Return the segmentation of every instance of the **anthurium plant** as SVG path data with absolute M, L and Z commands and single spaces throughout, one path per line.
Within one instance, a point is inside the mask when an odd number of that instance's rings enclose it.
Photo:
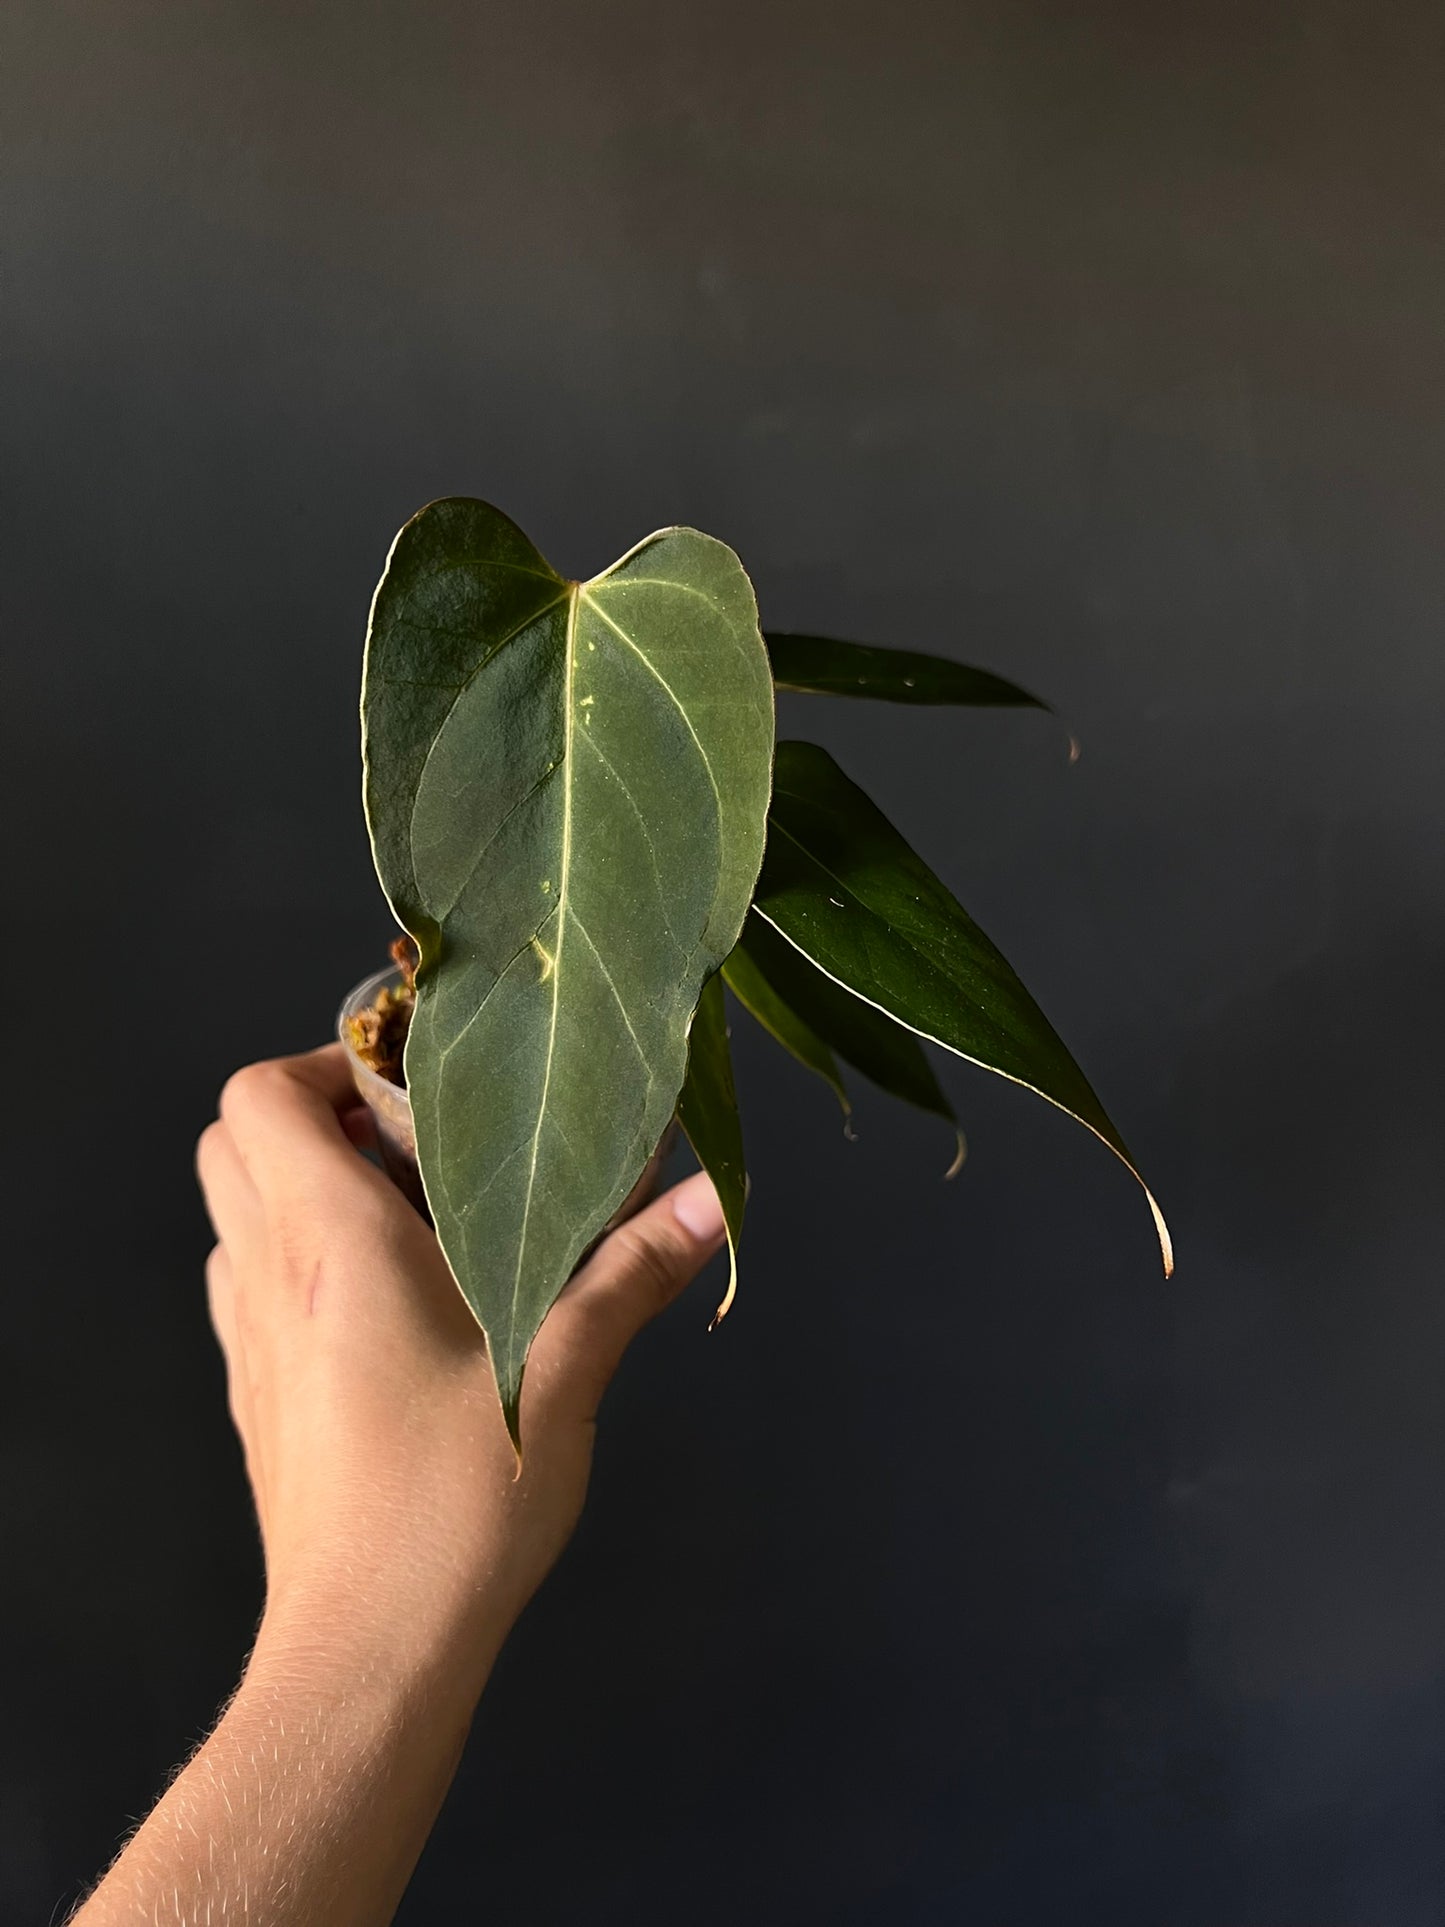
M 366 648 L 362 703 L 365 808 L 377 869 L 390 906 L 418 953 L 403 1059 L 422 1185 L 444 1254 L 485 1335 L 513 1437 L 528 1347 L 579 1258 L 633 1189 L 675 1116 L 720 1194 L 729 1231 L 731 1303 L 748 1188 L 723 989 L 848 1106 L 842 1064 L 957 1127 L 922 1038 L 1033 1090 L 1090 1128 L 1137 1177 L 1135 1163 L 1086 1079 L 1009 964 L 919 856 L 821 746 L 774 740 L 774 688 L 915 704 L 1044 705 L 1003 678 L 938 657 L 761 629 L 753 589 L 735 553 L 688 527 L 656 532 L 588 582 L 560 576 L 508 517 L 480 500 L 451 498 L 428 505 L 397 535 L 374 599 Z M 1146 1188 L 1168 1270 L 1172 1262 L 1164 1221 Z

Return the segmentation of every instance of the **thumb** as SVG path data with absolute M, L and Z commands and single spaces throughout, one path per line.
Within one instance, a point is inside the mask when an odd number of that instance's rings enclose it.
M 559 1297 L 537 1341 L 548 1350 L 547 1376 L 567 1403 L 583 1407 L 582 1416 L 590 1420 L 629 1343 L 639 1330 L 671 1302 L 696 1275 L 724 1241 L 725 1224 L 718 1196 L 707 1174 L 698 1171 L 609 1234 Z

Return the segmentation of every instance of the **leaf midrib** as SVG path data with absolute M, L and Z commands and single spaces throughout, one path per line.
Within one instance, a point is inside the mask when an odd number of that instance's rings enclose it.
M 546 1058 L 533 1135 L 508 1324 L 509 1351 L 516 1330 L 522 1277 L 531 1225 L 542 1128 L 545 1121 L 555 1055 L 559 1013 L 562 960 L 565 943 L 572 848 L 573 737 L 575 728 L 573 694 L 575 667 L 577 617 L 581 594 L 581 585 L 571 581 L 564 586 L 568 607 L 565 641 L 564 738 L 561 764 L 564 769 L 562 843 L 558 875 L 557 936 L 550 975 L 551 997 Z
M 1136 1168 L 1117 1144 L 1085 1116 L 1027 1079 L 971 1054 L 931 1032 L 904 1019 L 837 976 L 793 938 L 759 902 L 754 905 L 757 914 L 809 962 L 845 990 L 918 1035 L 961 1058 L 1032 1091 L 1095 1133 L 1138 1176 Z M 780 831 L 819 872 L 833 879 L 864 912 L 883 922 L 889 921 L 870 903 L 809 850 L 787 827 L 773 818 L 773 827 Z M 906 942 L 911 953 L 927 970 L 954 991 L 968 996 L 968 992 L 914 944 L 907 931 L 895 923 L 892 927 Z M 1052 1027 L 1042 1012 L 1038 1013 L 1052 1034 Z

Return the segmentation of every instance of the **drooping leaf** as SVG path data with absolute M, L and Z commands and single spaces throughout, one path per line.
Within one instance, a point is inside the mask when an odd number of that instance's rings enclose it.
M 851 1103 L 832 1051 L 796 1010 L 786 1002 L 754 961 L 744 938 L 722 966 L 726 984 L 746 1010 L 805 1067 L 813 1071 L 831 1087 L 846 1119 L 851 1113 Z
M 1094 1131 L 1144 1184 L 1130 1154 L 1078 1066 L 1006 960 L 865 794 L 848 779 L 827 752 L 809 743 L 779 744 L 767 852 L 754 905 L 758 914 L 827 975 L 916 1032 L 1037 1092 Z M 1162 1213 L 1145 1185 L 1167 1271 L 1172 1270 L 1172 1249 Z
M 1028 706 L 1048 710 L 1049 705 L 1015 684 L 988 671 L 931 654 L 873 646 L 813 636 L 769 631 L 766 637 L 776 687 L 801 692 L 872 698 L 918 705 Z
M 738 1250 L 741 1238 L 747 1193 L 745 1156 L 732 1068 L 722 976 L 716 974 L 705 984 L 691 1031 L 687 1072 L 678 1106 L 677 1117 L 701 1166 L 711 1178 L 722 1206 L 728 1235 L 730 1272 L 728 1287 L 712 1321 L 715 1327 L 727 1313 L 736 1294 Z
M 752 971 L 782 1005 L 815 1036 L 884 1091 L 948 1122 L 955 1133 L 957 1150 L 946 1175 L 953 1176 L 962 1164 L 966 1144 L 954 1110 L 915 1034 L 878 1007 L 863 1000 L 820 969 L 755 912 L 748 917 L 740 943 L 726 967 L 730 973 L 738 956 L 745 958 Z
M 419 944 L 418 1000 L 404 1059 L 425 1191 L 448 1262 L 484 1330 L 513 1436 L 527 1347 L 580 1254 L 627 1195 L 670 1120 L 687 1067 L 687 1031 L 703 985 L 736 942 L 761 859 L 773 740 L 771 683 L 750 583 L 730 549 L 695 530 L 663 530 L 586 584 L 562 579 L 507 517 L 482 502 L 452 498 L 427 507 L 398 535 L 373 604 L 363 691 L 365 799 L 378 871 L 396 915 Z

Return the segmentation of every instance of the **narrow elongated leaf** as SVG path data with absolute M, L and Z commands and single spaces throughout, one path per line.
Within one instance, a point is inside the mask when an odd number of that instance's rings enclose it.
M 914 1033 L 824 973 L 756 913 L 748 917 L 740 943 L 727 967 L 730 973 L 738 956 L 745 958 L 753 973 L 793 1017 L 884 1091 L 950 1123 L 955 1133 L 957 1151 L 946 1175 L 953 1176 L 964 1161 L 965 1141 L 955 1113 Z
M 1048 710 L 1049 704 L 994 673 L 931 654 L 886 648 L 813 636 L 769 631 L 766 637 L 776 687 L 793 691 L 870 698 L 920 705 L 1027 706 Z
M 373 604 L 363 692 L 365 799 L 378 871 L 397 917 L 419 943 L 418 999 L 404 1057 L 424 1187 L 447 1260 L 484 1330 L 513 1436 L 525 1356 L 537 1328 L 582 1251 L 629 1192 L 671 1117 L 687 1066 L 687 1031 L 703 985 L 735 944 L 761 860 L 772 749 L 772 689 L 751 586 L 732 551 L 696 530 L 663 530 L 586 584 L 562 579 L 507 517 L 482 502 L 454 498 L 427 507 L 398 535 Z
M 796 1010 L 792 1008 L 759 968 L 742 939 L 724 965 L 722 974 L 729 989 L 748 1012 L 802 1064 L 827 1082 L 837 1098 L 846 1120 L 852 1106 L 832 1051 Z
M 690 1035 L 688 1068 L 676 1114 L 699 1162 L 712 1180 L 723 1208 L 729 1244 L 729 1285 L 712 1321 L 714 1328 L 728 1312 L 736 1293 L 738 1250 L 742 1233 L 747 1191 L 745 1156 L 732 1068 L 722 976 L 716 974 L 704 987 Z
M 850 781 L 826 752 L 810 743 L 779 744 L 766 859 L 755 902 L 757 913 L 826 974 L 910 1028 L 973 1061 L 1032 1089 L 1086 1125 L 1110 1147 L 1143 1185 L 1133 1159 L 1082 1073 L 1006 960 L 865 794 Z M 1162 1214 L 1145 1186 L 1167 1272 L 1172 1271 L 1172 1249 Z

